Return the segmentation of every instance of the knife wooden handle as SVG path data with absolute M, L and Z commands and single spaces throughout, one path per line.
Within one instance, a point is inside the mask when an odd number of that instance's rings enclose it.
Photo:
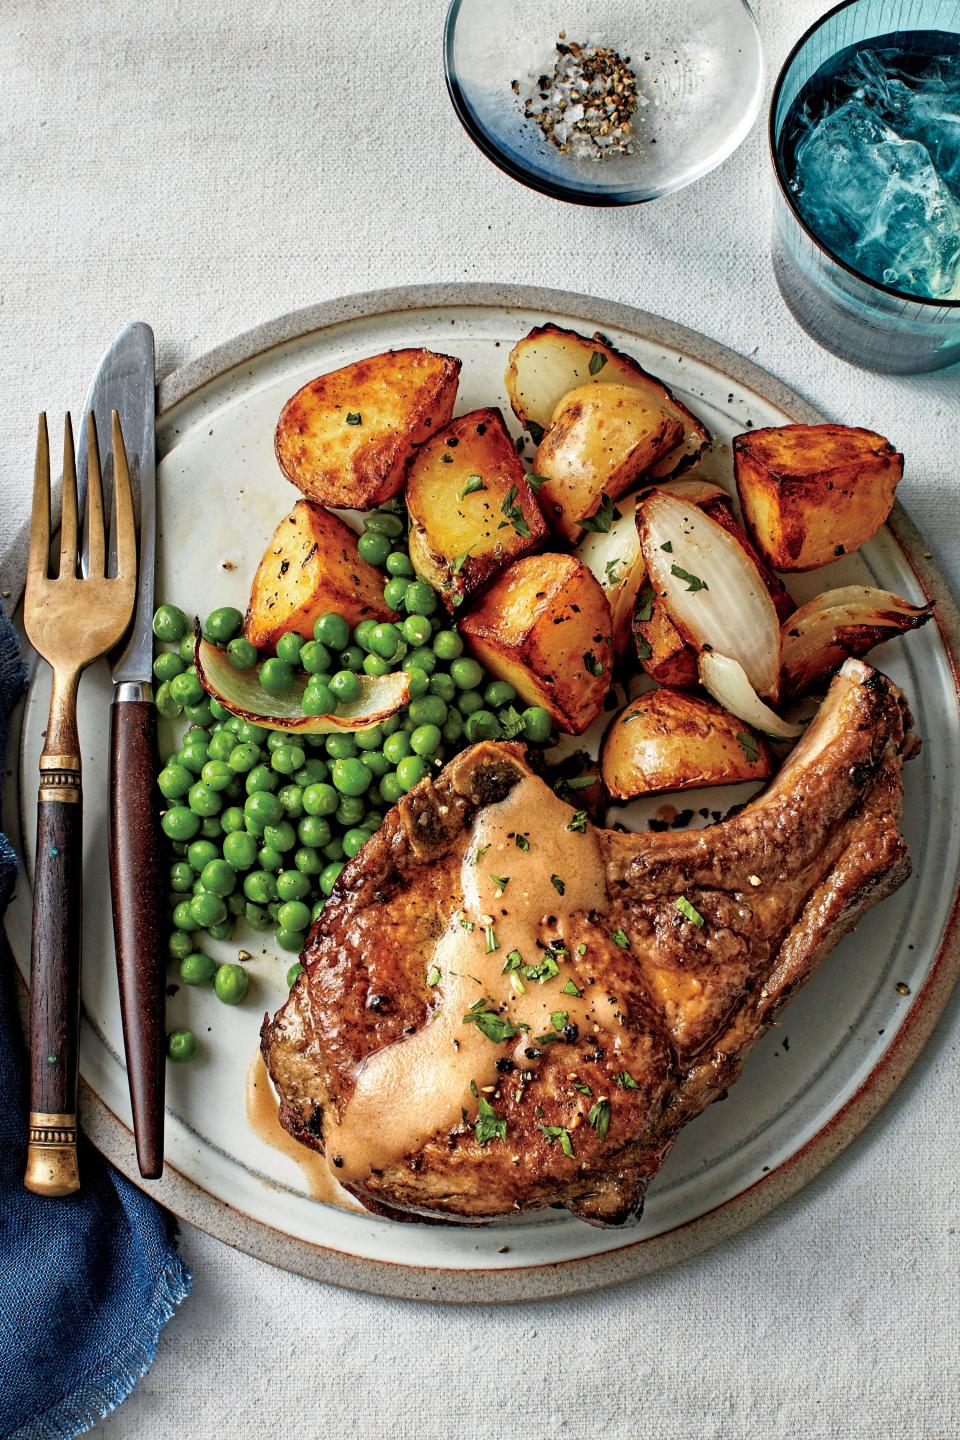
M 24 1186 L 35 1193 L 62 1197 L 79 1189 L 77 1154 L 77 1105 L 81 935 L 82 813 L 79 757 L 52 757 L 72 762 L 42 775 L 38 811 L 31 964 L 31 1063 L 29 1137 Z
M 149 684 L 118 684 L 111 710 L 109 841 L 113 923 L 125 1050 L 139 1170 L 144 1179 L 158 1178 L 163 1172 L 165 1036 L 164 1022 L 166 954 L 162 944 L 165 927 L 162 878 L 165 860 L 158 821 L 156 713 Z

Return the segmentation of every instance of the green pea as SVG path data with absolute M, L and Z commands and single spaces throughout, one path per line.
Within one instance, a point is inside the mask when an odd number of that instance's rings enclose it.
M 403 578 L 413 578 L 416 573 L 407 553 L 402 550 L 395 550 L 386 558 L 386 570 L 392 577 Z
M 319 898 L 314 904 L 311 911 L 311 922 L 315 924 L 324 909 L 325 903 L 324 898 Z
M 266 727 L 261 726 L 250 720 L 243 719 L 237 731 L 239 739 L 244 743 L 250 743 L 259 745 L 265 742 L 269 733 Z
M 170 687 L 168 682 L 164 682 L 158 688 L 155 694 L 154 701 L 157 710 L 163 718 L 172 720 L 178 718 L 182 712 L 182 707 L 170 693 Z
M 365 674 L 374 677 L 381 676 L 390 673 L 392 663 L 375 654 L 371 653 L 365 656 L 363 663 L 363 670 Z
M 169 955 L 179 961 L 192 951 L 193 947 L 192 934 L 177 928 L 169 933 L 167 944 Z
M 339 824 L 345 828 L 357 825 L 363 819 L 366 809 L 366 801 L 364 796 L 351 796 L 343 795 L 334 816 Z M 370 772 L 372 784 L 372 772 Z
M 334 714 L 336 707 L 336 699 L 329 687 L 315 675 L 307 682 L 301 702 L 301 707 L 304 714 L 313 716 Z
M 342 615 L 333 612 L 329 612 L 320 616 L 314 624 L 314 638 L 335 650 L 342 650 L 348 645 L 350 636 L 349 625 Z
M 416 726 L 425 724 L 442 725 L 446 718 L 448 711 L 447 704 L 438 696 L 429 694 L 411 701 L 408 708 L 409 719 Z
M 364 828 L 351 828 L 345 832 L 342 842 L 346 856 L 352 859 L 360 850 L 370 836 L 370 832 Z
M 291 775 L 303 765 L 306 757 L 304 748 L 298 744 L 286 743 L 278 746 L 272 751 L 271 764 L 273 769 L 284 775 Z
M 483 698 L 478 690 L 468 690 L 460 694 L 456 703 L 458 709 L 462 716 L 467 717 L 483 708 Z
M 301 786 L 294 784 L 289 784 L 284 786 L 277 792 L 286 816 L 292 819 L 300 819 L 304 813 L 302 798 L 303 791 Z
M 397 776 L 396 771 L 391 772 L 383 776 L 379 783 L 378 789 L 381 797 L 389 806 L 397 803 L 405 791 Z
M 256 665 L 258 657 L 257 649 L 253 644 L 243 637 L 238 637 L 230 640 L 226 647 L 227 660 L 233 668 L 242 671 L 250 670 Z
M 223 844 L 223 858 L 235 870 L 248 870 L 256 863 L 257 853 L 257 846 L 255 837 L 244 831 L 237 831 L 226 835 Z
M 282 851 L 272 846 L 265 845 L 258 851 L 257 862 L 261 870 L 266 872 L 277 873 L 284 867 L 284 857 Z
M 381 750 L 362 753 L 359 758 L 364 765 L 368 768 L 374 777 L 380 778 L 391 768 L 391 764 Z
M 170 1060 L 177 1063 L 187 1063 L 193 1060 L 197 1052 L 197 1042 L 193 1032 L 188 1029 L 174 1030 L 167 1037 L 167 1054 Z
M 383 740 L 383 732 L 377 724 L 364 730 L 353 732 L 353 737 L 356 748 L 362 752 L 372 752 L 377 750 L 381 747 Z
M 288 989 L 292 987 L 299 975 L 303 973 L 304 969 L 303 965 L 298 962 L 289 967 L 286 973 L 286 981 Z
M 334 836 L 328 844 L 323 847 L 323 854 L 328 861 L 342 862 L 345 857 L 342 843 L 342 839 L 338 836 Z
M 304 791 L 303 798 L 304 808 L 308 816 L 323 816 L 331 814 L 335 811 L 339 802 L 339 798 L 335 789 L 332 785 L 322 782 L 309 785 Z
M 156 679 L 161 682 L 167 682 L 184 671 L 185 665 L 177 653 L 173 652 L 163 652 L 157 656 L 153 663 L 153 673 Z
M 237 719 L 215 698 L 211 697 L 209 701 L 211 712 L 217 721 L 221 722 L 225 725 Z
M 243 879 L 243 892 L 247 900 L 259 906 L 265 906 L 277 898 L 277 891 L 275 878 L 272 874 L 257 870 L 251 870 Z
M 448 674 L 440 672 L 431 675 L 429 682 L 429 693 L 439 696 L 448 706 L 453 703 L 458 692 L 452 677 Z
M 387 581 L 383 589 L 383 597 L 387 606 L 395 612 L 399 612 L 402 607 L 409 581 L 406 577 L 397 576 Z M 388 565 L 390 560 L 392 556 L 388 558 Z
M 414 670 L 422 672 L 429 676 L 436 670 L 437 658 L 433 651 L 426 647 L 418 647 L 407 656 L 402 668 L 409 673 Z
M 204 838 L 213 841 L 219 839 L 223 832 L 221 823 L 218 816 L 206 816 L 201 819 L 200 835 Z
M 205 699 L 196 704 L 189 704 L 184 706 L 184 714 L 188 720 L 205 728 L 212 724 L 213 718 L 208 699 Z
M 465 738 L 471 743 L 498 738 L 500 731 L 500 725 L 495 715 L 487 709 L 479 709 L 467 718 L 464 727 Z
M 406 732 L 400 731 L 384 739 L 383 748 L 383 753 L 388 762 L 395 767 L 401 759 L 412 753 L 409 736 Z
M 277 657 L 294 666 L 299 663 L 304 641 L 303 637 L 293 631 L 289 631 L 280 636 L 275 647 Z
M 330 679 L 329 687 L 339 703 L 348 704 L 358 700 L 362 692 L 361 683 L 356 674 L 349 670 L 342 670 L 335 673 Z
M 203 868 L 200 875 L 201 882 L 205 889 L 215 895 L 224 898 L 235 889 L 237 877 L 235 870 L 226 860 L 217 858 L 209 861 Z
M 171 865 L 169 875 L 170 886 L 174 891 L 183 893 L 189 890 L 192 884 L 195 872 L 187 861 L 178 861 Z
M 413 668 L 408 671 L 408 692 L 410 700 L 422 697 L 429 692 L 429 684 L 430 678 L 426 672 L 417 668 Z
M 245 827 L 245 821 L 242 809 L 233 804 L 222 811 L 219 818 L 222 830 L 225 835 L 243 831 Z
M 302 845 L 314 848 L 319 848 L 329 843 L 332 832 L 328 820 L 324 818 L 326 813 L 333 814 L 337 807 L 335 803 L 333 811 L 324 811 L 324 815 L 309 813 L 300 820 L 297 827 L 297 835 Z
M 222 802 L 218 793 L 201 781 L 197 781 L 190 789 L 188 793 L 188 800 L 190 808 L 196 814 L 203 817 L 216 815 L 222 807 Z
M 229 905 L 226 919 L 222 922 L 208 927 L 208 933 L 211 938 L 218 940 L 227 940 L 231 938 L 235 927 L 234 917 L 229 912 Z
M 377 623 L 375 619 L 367 618 L 359 622 L 353 631 L 352 640 L 355 645 L 365 652 L 369 652 L 370 646 L 369 642 L 371 634 Z
M 307 759 L 302 767 L 294 774 L 293 779 L 297 784 L 304 788 L 311 784 L 326 781 L 328 774 L 328 768 L 325 762 L 318 758 L 312 757 Z
M 500 680 L 494 680 L 487 685 L 483 692 L 483 697 L 488 707 L 494 710 L 515 700 L 517 693 L 515 687 L 508 682 Z
M 331 759 L 343 759 L 356 757 L 358 750 L 352 733 L 335 733 L 326 738 L 326 750 Z
M 274 931 L 274 939 L 279 948 L 294 953 L 302 951 L 306 938 L 305 930 L 295 930 L 279 926 Z
M 243 622 L 243 615 L 237 608 L 229 606 L 224 606 L 216 609 L 207 616 L 202 628 L 203 637 L 212 644 L 225 645 L 238 633 Z
M 359 537 L 357 544 L 358 552 L 361 558 L 371 565 L 382 567 L 391 551 L 390 539 L 384 535 L 371 532 L 367 532 Z
M 162 641 L 168 643 L 175 643 L 182 639 L 189 631 L 189 623 L 183 611 L 173 604 L 161 604 L 155 611 L 153 619 L 153 633 Z
M 303 646 L 299 654 L 299 662 L 302 668 L 310 675 L 324 675 L 331 669 L 332 659 L 330 651 L 320 640 L 311 640 Z
M 398 539 L 404 534 L 405 526 L 403 520 L 397 514 L 382 510 L 376 510 L 367 514 L 364 519 L 365 534 L 373 533 L 383 535 L 394 540 Z
M 244 907 L 243 915 L 246 924 L 255 930 L 262 931 L 269 929 L 272 923 L 268 913 L 263 907 L 248 901 Z
M 206 865 L 212 860 L 218 858 L 219 852 L 216 846 L 209 840 L 201 838 L 193 841 L 187 848 L 187 861 L 191 871 L 191 885 L 196 876 L 200 874 Z
M 378 829 L 383 822 L 383 817 L 381 813 L 377 811 L 369 810 L 366 815 L 362 827 L 371 833 Z
M 391 661 L 396 656 L 403 639 L 400 629 L 391 622 L 382 622 L 375 625 L 369 634 L 369 648 L 374 654 Z
M 279 822 L 266 825 L 263 832 L 264 845 L 272 848 L 283 853 L 294 848 L 297 838 L 294 828 L 288 820 L 282 818 Z
M 189 903 L 191 915 L 198 926 L 205 929 L 223 922 L 227 917 L 227 909 L 222 897 L 204 890 L 193 896 Z
M 227 906 L 229 915 L 232 919 L 243 914 L 245 907 L 245 900 L 241 890 L 234 890 L 226 899 Z
M 188 667 L 169 682 L 171 696 L 180 706 L 196 704 L 204 698 L 204 690 L 194 667 Z
M 293 667 L 286 661 L 275 656 L 266 660 L 261 667 L 259 673 L 259 681 L 262 688 L 270 694 L 276 696 L 283 696 L 289 694 L 293 687 L 295 678 Z
M 322 859 L 315 849 L 302 844 L 293 854 L 293 864 L 297 871 L 308 877 L 318 875 L 324 867 Z
M 288 900 L 280 906 L 277 916 L 278 923 L 282 929 L 304 931 L 310 923 L 310 914 L 309 909 L 300 899 Z
M 450 673 L 458 689 L 466 691 L 477 689 L 483 681 L 484 673 L 482 668 L 477 661 L 470 657 L 465 656 L 454 660 L 450 666 Z
M 398 781 L 405 792 L 409 792 L 413 787 L 423 779 L 426 773 L 426 765 L 420 755 L 410 755 L 401 760 L 397 767 L 396 773 Z
M 344 867 L 341 862 L 333 862 L 325 867 L 319 878 L 320 887 L 324 895 L 329 897 Z
M 459 709 L 451 708 L 441 729 L 442 738 L 446 745 L 455 745 L 460 739 L 463 732 L 464 721 Z
M 339 654 L 339 663 L 342 668 L 347 669 L 355 673 L 359 673 L 363 670 L 364 652 L 359 646 L 349 646 Z
M 436 724 L 428 723 L 417 726 L 410 735 L 410 744 L 414 754 L 424 757 L 429 757 L 437 753 L 441 746 L 442 740 L 441 730 Z
M 179 967 L 180 978 L 188 985 L 197 986 L 208 983 L 213 977 L 217 968 L 215 962 L 208 956 L 202 952 L 194 951 L 182 958 Z
M 232 1005 L 239 1004 L 244 998 L 249 987 L 249 977 L 241 965 L 233 963 L 219 965 L 214 980 L 214 988 L 218 999 L 225 1004 Z
M 188 841 L 196 835 L 200 827 L 200 817 L 193 810 L 183 806 L 174 806 L 165 812 L 161 821 L 161 826 L 165 834 L 169 839 L 177 841 Z
M 408 613 L 426 616 L 432 615 L 437 609 L 439 602 L 437 592 L 427 583 L 421 580 L 414 580 L 408 588 L 404 600 L 404 607 Z
M 397 732 L 402 726 L 402 718 L 399 712 L 390 715 L 380 722 L 379 727 L 384 737 Z
M 180 901 L 174 908 L 171 919 L 174 927 L 178 930 L 190 933 L 201 928 L 193 916 L 191 908 L 193 898 Z
M 307 876 L 295 869 L 288 869 L 282 871 L 277 877 L 277 884 L 278 898 L 284 902 L 302 900 L 310 891 L 310 882 Z
M 214 759 L 210 759 L 204 765 L 201 772 L 201 781 L 209 789 L 215 792 L 224 791 L 235 780 L 235 774 L 226 761 Z
M 222 729 L 211 736 L 208 746 L 208 752 L 211 759 L 222 761 L 229 761 L 229 757 L 240 744 L 237 736 L 231 731 Z
M 173 762 L 166 765 L 160 772 L 158 779 L 158 786 L 164 797 L 168 799 L 179 799 L 189 791 L 194 779 L 192 772 L 182 765 Z
M 373 778 L 369 770 L 356 758 L 336 758 L 333 763 L 331 775 L 334 787 L 344 795 L 353 796 L 362 796 L 369 787 Z
M 198 777 L 209 757 L 209 750 L 207 745 L 191 741 L 182 746 L 177 758 L 179 763 Z
M 186 665 L 194 664 L 195 656 L 195 639 L 192 632 L 185 635 L 179 642 L 177 646 L 177 652 Z
M 545 743 L 549 740 L 552 729 L 552 721 L 549 712 L 542 707 L 532 706 L 525 709 L 522 713 L 524 732 L 527 739 L 534 743 Z
M 463 641 L 455 630 L 449 629 L 437 631 L 433 638 L 433 648 L 438 658 L 444 661 L 451 661 L 460 657 L 463 653 L 464 648 Z
M 245 781 L 245 790 L 248 796 L 255 793 L 266 792 L 272 792 L 279 788 L 280 776 L 268 766 L 260 763 L 248 772 Z
M 432 623 L 426 616 L 415 614 L 409 614 L 403 622 L 401 628 L 403 638 L 412 646 L 417 647 L 424 646 L 429 642 L 432 632 Z
M 248 826 L 254 834 L 262 833 L 265 826 L 277 824 L 283 817 L 283 807 L 278 797 L 270 792 L 258 790 L 248 795 L 244 805 L 244 813 Z

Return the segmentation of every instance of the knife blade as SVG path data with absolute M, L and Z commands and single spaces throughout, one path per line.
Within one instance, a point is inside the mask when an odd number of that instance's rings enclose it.
M 138 536 L 138 592 L 131 629 L 110 662 L 114 688 L 110 730 L 109 852 L 113 922 L 124 1040 L 138 1165 L 144 1179 L 162 1175 L 165 1060 L 164 1010 L 166 957 L 163 946 L 164 920 L 162 895 L 163 849 L 159 826 L 159 800 L 156 788 L 157 761 L 156 714 L 151 687 L 156 548 L 155 359 L 153 331 L 138 321 L 124 328 L 104 355 L 88 394 L 87 409 L 93 412 L 100 438 L 105 493 L 113 472 L 109 417 L 113 409 L 120 417 L 133 490 Z M 82 495 L 86 488 L 87 458 L 85 438 L 78 456 L 78 479 Z M 116 564 L 112 539 L 107 569 Z M 86 568 L 87 554 L 85 541 L 80 562 Z

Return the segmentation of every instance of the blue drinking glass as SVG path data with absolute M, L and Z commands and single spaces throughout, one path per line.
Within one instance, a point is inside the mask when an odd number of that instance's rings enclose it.
M 933 30 L 960 37 L 960 2 L 950 0 L 844 0 L 813 25 L 798 41 L 779 74 L 771 101 L 769 135 L 775 177 L 773 247 L 774 272 L 783 298 L 800 325 L 824 348 L 860 367 L 878 372 L 908 374 L 928 372 L 960 362 L 960 299 L 922 298 L 862 274 L 824 244 L 802 216 L 782 160 L 780 144 L 786 122 L 798 94 L 819 70 L 842 52 L 872 40 L 896 37 L 898 49 L 925 51 L 924 36 Z

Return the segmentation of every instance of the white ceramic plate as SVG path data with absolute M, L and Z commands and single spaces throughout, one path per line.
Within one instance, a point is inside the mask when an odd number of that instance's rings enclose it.
M 263 1014 L 282 1003 L 290 957 L 252 933 L 218 949 L 223 959 L 244 942 L 252 953 L 250 998 L 235 1010 L 219 1004 L 211 991 L 181 987 L 169 1004 L 169 1020 L 195 1030 L 203 1053 L 193 1065 L 167 1067 L 166 1177 L 152 1190 L 181 1215 L 255 1254 L 309 1274 L 386 1293 L 445 1299 L 500 1300 L 572 1291 L 656 1268 L 732 1232 L 796 1189 L 857 1133 L 894 1087 L 923 1042 L 956 976 L 956 947 L 945 946 L 960 868 L 960 833 L 953 821 L 960 718 L 948 636 L 956 611 L 902 514 L 861 552 L 791 586 L 799 599 L 827 586 L 858 581 L 878 584 L 919 602 L 936 593 L 940 622 L 875 652 L 873 659 L 907 691 L 925 745 L 907 769 L 904 826 L 914 861 L 914 877 L 845 939 L 753 1055 L 731 1096 L 687 1127 L 650 1191 L 642 1224 L 628 1231 L 598 1231 L 561 1212 L 478 1229 L 389 1222 L 311 1200 L 298 1165 L 255 1137 L 245 1117 L 245 1079 Z M 579 297 L 488 287 L 448 287 L 359 297 L 285 318 L 180 371 L 160 388 L 158 596 L 201 615 L 218 603 L 245 606 L 250 578 L 275 525 L 296 497 L 273 458 L 273 432 L 280 407 L 293 391 L 315 375 L 386 348 L 420 344 L 453 353 L 464 361 L 457 411 L 498 402 L 509 414 L 502 378 L 508 349 L 530 326 L 549 320 L 581 328 L 591 323 L 674 387 L 716 436 L 708 473 L 731 483 L 730 439 L 744 428 L 820 417 L 775 381 L 722 347 L 641 312 Z M 82 1070 L 87 1133 L 135 1180 L 112 943 L 105 841 L 109 675 L 102 664 L 83 680 L 80 715 L 86 812 Z M 40 666 L 25 709 L 19 806 L 22 853 L 33 856 L 36 767 L 49 694 L 47 670 Z M 9 916 L 11 939 L 21 969 L 28 967 L 31 888 L 23 881 Z M 750 792 L 741 786 L 678 799 L 678 805 L 725 809 Z M 642 826 L 664 799 L 632 806 L 629 823 Z

